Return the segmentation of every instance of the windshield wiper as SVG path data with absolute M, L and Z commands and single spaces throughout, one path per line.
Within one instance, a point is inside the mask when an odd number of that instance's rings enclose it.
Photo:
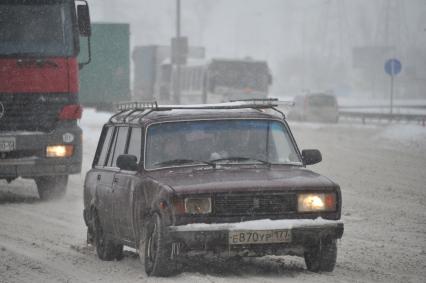
M 223 161 L 236 162 L 254 161 L 267 165 L 269 166 L 267 167 L 271 167 L 272 164 L 270 162 L 258 159 L 246 157 L 228 157 L 226 158 L 222 158 L 218 159 L 210 160 L 210 162 L 215 163 Z
M 199 160 L 185 159 L 172 159 L 174 160 L 169 160 L 155 163 L 154 165 L 161 166 L 167 166 L 178 165 L 189 164 L 194 163 L 194 164 L 198 163 L 199 164 L 208 165 L 214 168 L 216 168 L 216 164 L 211 162 Z

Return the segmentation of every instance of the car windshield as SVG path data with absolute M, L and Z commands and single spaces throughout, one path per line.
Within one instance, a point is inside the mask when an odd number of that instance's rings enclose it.
M 152 169 L 175 166 L 186 166 L 190 164 L 211 165 L 212 162 L 219 164 L 284 164 L 301 165 L 302 163 L 286 127 L 280 122 L 272 120 L 218 120 L 214 121 L 195 121 L 175 122 L 155 124 L 150 126 L 147 133 L 145 168 Z
M 10 4 L 0 3 L 0 55 L 6 56 L 20 54 L 24 55 L 51 56 L 61 56 L 72 55 L 73 51 L 72 31 L 71 10 L 69 5 L 65 3 L 47 4 L 36 4 L 32 5 L 24 4 Z

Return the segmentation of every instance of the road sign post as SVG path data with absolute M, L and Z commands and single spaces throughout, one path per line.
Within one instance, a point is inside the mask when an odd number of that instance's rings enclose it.
M 393 112 L 393 105 L 394 85 L 394 77 L 401 72 L 402 66 L 401 62 L 397 59 L 393 58 L 392 59 L 388 59 L 385 63 L 384 67 L 385 71 L 390 77 L 390 113 L 392 116 Z
M 181 59 L 182 48 L 181 43 L 182 39 L 181 38 L 181 0 L 176 0 L 176 39 L 174 40 L 172 39 L 172 61 L 174 60 L 173 59 L 177 59 L 176 61 L 171 64 L 176 64 L 176 80 L 174 86 L 174 103 L 176 104 L 180 104 L 180 91 L 181 85 L 180 87 L 181 67 L 182 64 Z M 175 46 L 173 43 L 176 43 Z

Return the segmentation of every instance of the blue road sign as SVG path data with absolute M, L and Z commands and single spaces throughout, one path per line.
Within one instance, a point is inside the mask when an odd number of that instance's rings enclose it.
M 386 61 L 385 64 L 384 68 L 386 73 L 391 76 L 394 76 L 400 73 L 402 68 L 401 62 L 397 59 L 393 58 Z

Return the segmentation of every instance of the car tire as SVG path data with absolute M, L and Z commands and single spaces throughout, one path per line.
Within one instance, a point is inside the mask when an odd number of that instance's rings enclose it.
M 68 179 L 68 175 L 64 175 L 60 176 L 44 176 L 35 178 L 35 180 L 40 199 L 42 200 L 46 200 L 59 199 L 65 196 L 67 187 Z
M 172 243 L 167 237 L 165 230 L 166 228 L 159 214 L 155 213 L 148 221 L 145 226 L 142 238 L 140 241 L 138 250 L 140 259 L 145 271 L 148 276 L 165 277 L 169 276 L 176 272 L 176 264 L 175 260 L 171 259 L 172 247 Z
M 104 233 L 99 217 L 96 216 L 95 220 L 94 239 L 97 254 L 100 259 L 106 261 L 119 260 L 123 258 L 123 244 L 117 244 Z
M 304 257 L 306 265 L 308 270 L 314 272 L 329 272 L 333 271 L 336 263 L 337 253 L 337 245 L 336 240 L 332 240 L 332 241 L 320 243 L 314 247 L 310 248 L 304 253 Z

